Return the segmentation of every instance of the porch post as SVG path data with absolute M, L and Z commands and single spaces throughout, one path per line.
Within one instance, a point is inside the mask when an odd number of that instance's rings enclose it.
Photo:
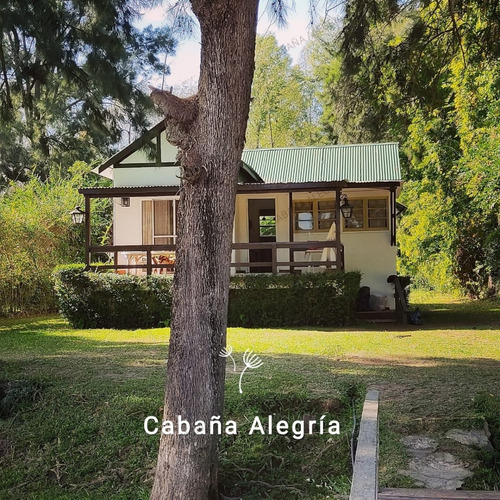
M 335 223 L 336 257 L 336 269 L 344 270 L 343 260 L 342 256 L 341 235 L 341 212 L 340 208 L 341 204 L 341 189 L 336 187 L 335 192 Z
M 391 246 L 396 246 L 396 199 L 395 188 L 391 186 L 390 191 L 390 206 L 391 228 Z
M 293 204 L 293 200 L 292 191 L 289 191 L 289 242 L 293 242 L 294 240 L 294 223 Z M 294 252 L 292 248 L 289 248 L 289 262 L 294 262 Z M 293 272 L 295 268 L 291 267 L 289 268 L 290 272 Z
M 90 224 L 91 214 L 91 209 L 90 196 L 85 193 L 85 209 L 84 207 L 85 215 L 85 265 L 87 270 L 88 270 L 91 262 L 91 258 L 89 250 L 90 245 L 91 241 L 91 228 Z

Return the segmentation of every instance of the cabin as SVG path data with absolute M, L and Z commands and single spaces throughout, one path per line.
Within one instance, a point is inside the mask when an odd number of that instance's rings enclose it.
M 245 273 L 298 273 L 359 270 L 362 274 L 362 283 L 378 301 L 374 308 L 394 308 L 394 285 L 386 280 L 396 273 L 397 245 L 397 214 L 402 207 L 397 200 L 402 184 L 398 143 L 378 143 L 244 150 L 242 157 L 237 192 L 231 270 L 232 274 Z M 175 250 L 180 180 L 180 168 L 177 159 L 177 150 L 166 138 L 163 121 L 96 168 L 95 173 L 113 180 L 113 187 L 79 189 L 85 198 L 86 247 L 85 252 L 87 267 L 93 268 L 99 255 L 106 254 L 110 259 L 99 269 L 114 269 L 120 273 L 170 273 L 175 267 Z M 113 198 L 113 245 L 95 246 L 90 240 L 90 216 L 92 198 Z

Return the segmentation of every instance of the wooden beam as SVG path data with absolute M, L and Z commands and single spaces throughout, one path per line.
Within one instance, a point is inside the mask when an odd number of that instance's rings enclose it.
M 351 488 L 349 500 L 377 500 L 378 490 L 378 422 L 379 392 L 375 390 L 370 390 L 367 394 L 364 405 L 361 419 Z
M 161 166 L 161 131 L 159 131 L 156 136 L 156 165 L 157 167 Z
M 136 151 L 140 149 L 149 141 L 154 138 L 157 133 L 165 130 L 165 121 L 163 120 L 146 132 L 141 136 L 126 147 L 115 154 L 98 167 L 98 172 L 101 173 L 107 168 L 121 162 L 129 156 Z
M 396 188 L 391 187 L 390 192 L 390 206 L 391 228 L 391 246 L 396 246 L 397 243 L 396 236 L 396 194 L 395 192 Z
M 89 267 L 91 260 L 90 248 L 91 244 L 91 208 L 90 197 L 86 195 L 84 203 L 85 219 L 85 259 L 84 261 L 87 269 Z
M 340 262 L 344 262 L 341 258 L 342 249 L 341 240 L 341 227 L 342 219 L 340 207 L 341 205 L 341 189 L 337 188 L 335 191 L 335 225 L 336 223 L 335 231 L 336 237 L 335 235 L 336 245 L 336 260 Z M 344 270 L 342 265 L 342 269 L 340 270 Z
M 345 188 L 364 187 L 368 188 L 371 187 L 387 189 L 391 187 L 399 186 L 400 182 L 374 183 L 350 183 L 343 181 L 341 182 L 283 183 L 281 184 L 239 184 L 237 188 L 237 192 L 243 194 L 275 193 L 284 192 L 301 192 L 328 191 Z M 151 187 L 135 187 L 83 188 L 79 189 L 79 193 L 95 198 L 134 197 L 148 197 L 174 195 L 178 195 L 181 186 L 153 186 Z
M 276 261 L 276 267 L 289 267 L 293 268 L 298 267 L 306 267 L 337 266 L 339 262 L 335 261 L 327 260 L 325 261 L 292 261 L 294 262 L 286 261 Z M 229 264 L 232 267 L 272 267 L 274 264 L 274 260 L 269 262 L 238 262 Z
M 327 240 L 323 241 L 284 242 L 266 242 L 244 243 L 232 243 L 231 250 L 258 249 L 269 249 L 274 246 L 281 249 L 292 248 L 297 251 L 306 250 L 311 247 L 320 248 L 335 248 L 337 243 L 333 240 Z M 176 245 L 105 245 L 101 246 L 95 245 L 89 245 L 90 252 L 95 253 L 122 252 L 145 252 L 150 251 L 154 252 L 171 251 L 175 251 Z
M 336 244 L 335 240 L 325 240 L 323 241 L 313 241 L 291 242 L 272 242 L 238 243 L 232 243 L 231 248 L 240 250 L 245 249 L 271 249 L 273 244 L 278 248 L 292 248 L 297 251 L 306 250 L 310 248 L 336 248 Z
M 149 163 L 145 162 L 135 162 L 115 164 L 114 168 L 119 169 L 134 168 L 157 167 L 179 167 L 180 165 L 178 162 L 175 161 L 171 162 L 163 162 L 152 164 L 150 161 Z
M 99 188 L 83 188 L 79 189 L 79 193 L 92 198 L 109 198 L 132 197 L 144 197 L 167 196 L 174 196 L 179 194 L 180 186 L 157 186 L 153 187 L 121 187 Z
M 293 198 L 293 194 L 291 191 L 288 194 L 289 208 L 289 241 L 292 242 L 294 241 L 294 217 Z M 289 258 L 290 262 L 294 262 L 294 252 L 292 248 L 290 246 L 289 253 Z

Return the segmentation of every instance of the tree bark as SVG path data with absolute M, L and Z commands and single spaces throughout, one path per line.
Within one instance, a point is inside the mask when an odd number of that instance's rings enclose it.
M 192 0 L 192 8 L 201 25 L 201 72 L 197 96 L 185 101 L 188 112 L 179 114 L 178 103 L 169 92 L 153 91 L 152 97 L 165 113 L 169 140 L 178 145 L 183 177 L 180 198 L 171 332 L 164 411 L 164 419 L 174 421 L 180 416 L 192 425 L 199 419 L 208 424 L 213 416 L 222 416 L 226 360 L 218 355 L 226 340 L 226 332 L 232 233 L 237 179 L 244 142 L 254 64 L 254 50 L 258 0 Z M 218 436 L 214 435 L 176 434 L 162 436 L 151 500 L 218 500 L 217 476 L 218 454 Z

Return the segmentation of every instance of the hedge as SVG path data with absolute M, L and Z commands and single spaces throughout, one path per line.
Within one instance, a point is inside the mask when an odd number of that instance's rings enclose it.
M 361 277 L 360 272 L 325 272 L 320 273 L 269 275 L 241 275 L 232 278 L 231 283 L 228 320 L 229 326 L 262 327 L 325 326 L 345 325 L 352 317 Z
M 318 326 L 344 325 L 352 316 L 360 281 L 360 272 L 342 273 L 262 275 L 242 275 L 231 278 L 228 320 L 229 326 L 263 327 Z M 58 298 L 61 312 L 74 328 L 144 328 L 168 325 L 170 321 L 172 282 L 171 276 L 160 275 L 142 276 L 87 272 L 79 265 L 61 267 L 54 272 L 55 291 Z
M 127 329 L 156 327 L 169 324 L 170 318 L 172 278 L 160 275 L 141 276 L 131 275 L 122 275 L 111 273 L 86 272 L 81 264 L 73 266 L 63 266 L 55 270 L 54 275 L 55 290 L 61 312 L 74 328 L 108 328 Z

